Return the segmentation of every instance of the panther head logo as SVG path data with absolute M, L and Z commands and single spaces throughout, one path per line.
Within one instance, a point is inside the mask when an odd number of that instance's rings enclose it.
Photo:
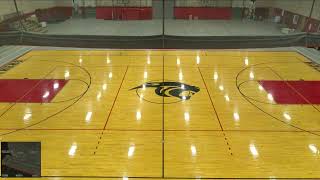
M 200 91 L 200 88 L 198 87 L 179 82 L 169 81 L 165 81 L 167 82 L 147 82 L 139 86 L 135 87 L 129 90 L 137 90 L 149 88 L 155 88 L 154 92 L 159 96 L 166 97 L 174 97 L 179 99 L 180 100 L 189 100 L 192 96 Z

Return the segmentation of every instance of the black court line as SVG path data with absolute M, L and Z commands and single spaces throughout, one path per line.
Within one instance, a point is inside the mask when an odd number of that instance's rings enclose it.
M 108 55 L 100 55 L 102 54 L 94 55 L 82 55 L 78 54 L 80 55 L 32 55 L 29 57 L 36 56 L 41 56 L 56 57 L 69 56 L 74 57 L 72 56 L 76 57 L 83 56 L 81 57 L 90 56 L 107 57 Z M 165 56 L 169 56 L 178 57 L 176 56 L 183 57 L 193 57 L 197 55 L 196 53 L 193 55 L 189 54 L 183 55 L 162 54 L 157 55 L 157 54 L 150 55 L 151 58 L 153 56 L 158 57 Z M 124 53 L 119 51 L 119 54 L 109 54 L 109 58 L 110 57 L 115 57 L 124 56 L 122 57 L 131 56 L 136 56 L 141 57 L 139 56 L 145 57 L 149 55 L 147 54 L 143 55 L 131 54 L 133 55 L 121 54 Z M 220 55 L 222 54 L 210 55 L 206 53 L 213 53 L 211 52 L 204 51 L 204 54 L 199 56 L 206 56 L 208 57 L 212 56 L 212 57 L 216 56 L 220 56 L 237 57 L 245 57 L 246 55 Z M 284 56 L 273 56 L 276 57 L 287 57 L 293 58 L 291 57 L 296 57 L 296 55 L 288 55 Z M 269 51 L 260 51 L 260 53 L 273 53 L 275 52 Z M 249 57 L 263 57 L 265 56 L 251 55 L 247 55 Z M 292 53 L 300 53 L 293 51 L 289 52 Z M 290 53 L 288 52 L 280 52 L 283 53 Z M 52 51 L 50 50 L 43 50 L 46 51 Z M 146 51 L 144 50 L 140 50 L 140 52 L 142 51 Z M 214 51 L 217 52 L 222 52 L 220 51 Z M 76 51 L 80 51 L 82 50 L 78 50 Z M 152 50 L 150 51 L 154 51 L 156 50 Z M 159 51 L 160 52 L 163 50 Z M 180 50 L 183 51 L 185 50 Z M 193 51 L 195 50 L 190 50 Z M 251 53 L 253 52 L 252 50 Z M 37 51 L 36 49 L 35 51 Z M 139 52 L 138 50 L 137 52 Z M 232 52 L 231 50 L 230 52 Z
M 33 90 L 43 81 L 44 81 L 47 76 L 50 76 L 48 75 L 55 71 L 56 67 L 53 68 L 40 79 L 40 81 L 39 81 L 33 86 L 25 93 L 24 92 L 23 96 L 19 97 L 20 98 L 16 101 L 12 103 L 10 103 L 9 108 L 7 105 L 8 109 L 7 107 L 0 115 L 0 118 L 4 115 L 18 103 L 27 95 Z
M 19 131 L 26 130 L 26 129 L 34 126 L 46 121 L 55 116 L 63 112 L 74 105 L 75 104 L 87 93 L 91 85 L 91 75 L 89 71 L 82 67 L 71 63 L 64 62 L 52 60 L 50 60 L 50 62 L 54 62 L 63 63 L 76 66 L 77 67 L 84 71 L 88 76 L 89 78 L 89 86 L 88 86 L 86 91 L 84 92 L 82 96 L 81 96 L 69 105 L 60 110 L 49 116 L 39 121 L 29 125 L 25 127 L 10 131 L 11 132 L 6 132 L 2 134 L 0 134 L 0 138 L 1 136 L 5 136 L 11 134 L 12 134 Z M 48 61 L 46 60 L 41 60 L 44 61 Z
M 230 130 L 224 129 L 223 132 L 246 132 L 250 133 L 254 132 L 273 133 L 306 133 L 305 131 L 299 130 L 294 131 L 292 130 L 250 130 L 246 129 L 242 130 Z M 197 130 L 187 129 L 181 129 L 171 130 L 166 129 L 165 132 L 222 132 L 222 131 L 222 130 L 201 129 Z M 112 131 L 156 131 L 154 132 L 163 131 L 161 130 L 147 130 L 129 129 L 107 129 L 105 130 Z M 313 130 L 309 132 L 320 132 L 320 130 Z M 87 129 L 82 129 L 85 130 Z
M 74 96 L 68 99 L 58 101 L 54 101 L 56 97 L 56 96 L 54 97 L 50 103 L 50 104 L 53 103 L 51 104 L 58 103 L 56 104 L 61 103 L 63 103 L 71 101 L 76 99 L 82 96 L 85 91 L 82 92 L 82 93 L 76 96 Z M 90 84 L 85 81 L 80 79 L 68 79 L 69 83 L 71 81 L 76 81 L 81 82 L 87 86 L 88 87 L 89 85 Z M 33 104 L 40 104 L 42 103 L 36 102 L 26 102 L 24 103 Z M 13 80 L 11 79 L 5 79 L 8 80 Z M 40 79 L 43 80 L 47 80 L 45 79 Z M 7 103 L 10 104 L 14 104 L 12 103 Z M 65 88 L 64 86 L 63 90 Z M 22 79 L 17 79 L 20 80 Z M 46 104 L 45 102 L 44 104 Z M 47 104 L 49 104 L 48 102 Z M 0 129 L 1 131 L 1 127 Z
M 16 60 L 19 61 L 21 61 L 21 63 L 17 65 L 20 65 L 30 59 L 33 56 L 28 57 L 25 59 L 19 59 L 24 56 L 30 52 L 32 51 L 27 51 L 29 52 L 26 52 L 23 54 L 19 56 L 15 59 L 9 62 L 9 63 Z M 15 105 L 16 105 L 17 102 L 33 90 L 40 82 L 38 82 L 35 86 L 31 88 L 28 92 L 18 99 L 19 100 L 13 103 L 9 103 L 9 107 L 10 106 L 8 110 L 9 110 Z M 53 72 L 55 71 L 55 66 L 51 71 L 51 73 L 50 72 L 45 75 L 44 78 L 41 79 L 43 79 L 47 76 Z M 6 113 L 6 110 L 3 112 L 4 114 L 1 113 L 0 118 Z
M 245 84 L 249 82 L 255 82 L 259 83 L 260 80 L 256 79 L 258 80 L 247 80 L 242 82 L 238 82 L 239 91 L 243 94 L 243 96 L 253 101 L 255 101 L 259 103 L 272 105 L 277 106 L 285 105 L 285 104 L 269 103 L 271 102 L 262 101 L 252 97 L 245 95 L 241 89 L 241 87 Z M 281 77 L 280 74 L 275 71 L 275 70 L 268 66 L 264 67 L 255 67 L 255 69 L 259 68 L 264 69 L 271 69 L 269 70 L 281 79 L 281 80 L 285 81 L 284 78 Z M 298 58 L 296 59 L 298 59 L 302 62 L 292 62 L 289 64 L 293 64 L 297 63 L 298 64 L 303 63 L 305 65 L 306 62 L 303 61 Z M 269 63 L 273 64 L 277 64 L 280 62 L 269 62 Z M 312 105 L 312 104 L 305 99 L 306 101 L 307 102 Z M 295 92 L 297 93 L 301 96 L 299 92 Z M 294 91 L 296 90 L 292 87 L 291 89 L 295 90 Z M 286 83 L 289 87 L 290 85 Z M 289 105 L 293 105 L 291 104 L 286 104 Z M 307 66 L 311 68 L 311 67 L 307 65 Z M 303 99 L 305 98 L 303 97 L 302 97 Z
M 259 64 L 255 64 L 242 69 L 243 70 L 239 71 L 235 78 L 235 84 L 238 90 L 238 91 L 245 100 L 253 106 L 265 114 L 273 118 L 273 119 L 286 125 L 307 133 L 320 137 L 320 134 L 318 134 L 315 132 L 307 130 L 295 125 L 289 123 L 280 119 L 268 112 L 264 110 L 260 107 L 251 101 L 244 95 L 240 89 L 239 84 L 239 76 L 248 69 L 253 67 L 256 66 L 263 65 L 267 65 L 271 63 L 257 63 Z M 278 64 L 282 64 L 285 62 L 282 62 Z
M 234 66 L 220 66 L 210 65 L 206 66 L 186 65 L 181 65 L 181 63 L 179 67 L 178 67 L 175 65 L 168 65 L 164 67 L 171 68 L 173 69 L 171 70 L 178 69 L 197 69 L 198 67 L 202 69 L 213 69 L 211 68 L 219 67 L 219 69 L 239 69 L 244 67 Z M 81 65 L 81 67 L 90 68 L 107 68 L 105 67 L 114 68 L 124 68 L 128 66 L 130 66 L 130 68 L 136 67 L 141 68 L 141 69 L 146 67 L 146 65 L 112 65 L 106 66 L 102 65 L 96 66 L 89 66 Z M 149 68 L 159 68 L 159 69 L 163 67 L 162 65 L 148 65 Z M 292 64 L 297 63 L 295 64 L 300 64 L 300 62 L 294 62 L 290 64 Z M 73 66 L 59 66 L 62 67 L 75 67 Z M 280 63 L 278 62 L 269 62 L 272 63 Z M 261 68 L 259 67 L 254 67 L 257 68 Z
M 71 98 L 63 100 L 58 101 L 54 101 L 54 99 L 49 103 L 64 103 L 70 101 L 71 101 L 80 97 L 83 93 L 80 93 L 79 95 L 71 97 Z M 71 81 L 76 81 L 84 83 L 88 88 L 89 85 L 90 84 L 85 81 L 80 79 L 79 79 L 68 79 L 69 83 Z
M 41 176 L 41 178 L 83 178 L 87 179 L 89 178 L 106 179 L 122 179 L 125 177 L 123 176 Z M 200 178 L 192 177 L 165 177 L 165 178 L 154 176 L 156 177 L 151 176 L 147 177 L 143 176 L 130 176 L 126 177 L 125 175 L 126 178 L 131 179 L 194 179 L 196 180 Z M 201 177 L 201 179 L 223 179 L 227 180 L 236 179 L 242 180 L 249 179 L 272 179 L 269 177 L 245 177 L 241 178 L 237 177 Z M 292 177 L 287 177 L 281 178 L 276 177 L 275 179 L 291 179 L 289 180 L 296 179 L 313 179 L 311 180 L 319 179 L 320 177 L 309 178 L 305 178 L 297 177 L 298 178 Z
M 224 137 L 224 139 L 228 148 L 230 155 L 233 155 L 231 147 L 228 139 L 224 131 L 224 129 L 221 122 L 216 109 L 213 102 L 212 98 L 210 94 L 204 78 L 199 67 L 198 66 L 198 70 L 201 76 L 202 80 L 204 84 L 209 98 L 213 109 L 214 111 L 220 126 L 222 132 Z
M 118 90 L 116 94 L 115 98 L 112 105 L 106 120 L 102 131 L 98 139 L 96 147 L 93 153 L 95 155 L 97 153 L 99 145 L 101 141 L 105 130 L 111 116 L 112 111 L 117 100 L 119 93 L 121 89 L 127 73 L 129 67 L 128 65 L 124 74 Z
M 242 91 L 241 87 L 250 82 L 257 82 L 255 83 L 259 84 L 259 80 L 246 80 L 248 81 L 244 81 L 238 84 L 239 90 L 243 95 L 245 97 L 253 101 L 263 104 L 278 106 L 284 105 L 285 104 L 280 104 L 272 103 L 265 101 L 259 100 L 251 96 L 244 95 L 246 94 Z
M 250 130 L 246 129 L 242 130 L 228 130 L 224 129 L 224 132 L 232 132 L 251 133 L 255 133 L 259 132 L 264 133 L 306 133 L 305 131 L 299 130 L 293 131 L 295 130 Z M 37 128 L 33 129 L 29 128 L 30 129 L 24 129 L 24 131 L 101 131 L 105 129 L 93 129 L 79 128 L 70 129 L 72 128 L 61 128 L 57 129 L 49 128 Z M 140 129 L 106 129 L 104 130 L 106 131 L 110 131 L 137 132 L 161 132 L 163 131 L 162 129 L 156 130 L 158 129 L 151 130 L 153 129 L 144 129 L 146 130 Z M 222 130 L 203 129 L 195 130 L 189 129 L 191 130 L 186 129 L 182 129 L 172 130 L 168 129 L 170 130 L 163 130 L 166 132 L 222 132 Z M 0 131 L 13 130 L 18 130 L 20 129 L 14 128 L 0 128 Z M 309 132 L 320 132 L 320 130 L 312 130 Z
M 165 109 L 164 111 L 165 105 L 164 96 L 162 96 L 162 178 L 164 178 L 165 174 L 165 168 L 164 166 L 165 162 L 164 158 L 165 160 L 165 148 L 164 150 L 165 146 L 165 122 L 164 118 L 165 114 Z M 163 67 L 162 68 L 162 82 L 166 81 L 165 80 L 165 71 L 164 67 L 165 69 L 164 62 L 165 62 L 164 60 L 165 58 L 163 54 L 162 58 L 163 62 L 162 63 Z
M 287 84 L 287 86 L 293 90 L 295 92 L 310 105 L 319 112 L 320 112 L 320 110 L 313 104 L 307 99 L 298 91 L 283 78 L 277 71 L 270 67 L 268 68 L 275 74 L 283 81 Z
M 211 69 L 217 67 L 218 67 L 221 69 L 238 69 L 242 67 L 236 66 L 219 66 L 211 65 L 205 66 L 187 65 L 181 65 L 181 63 L 179 67 L 178 67 L 175 65 L 170 65 L 164 66 L 165 67 L 174 69 L 196 69 L 199 67 L 203 69 Z M 126 65 L 100 65 L 95 66 L 89 65 L 90 66 L 81 65 L 81 67 L 90 68 L 124 68 L 128 66 L 130 66 L 130 68 L 136 67 L 137 68 L 141 68 L 141 69 L 146 67 L 146 65 L 132 65 L 128 64 Z M 148 65 L 149 68 L 160 68 L 164 67 L 161 65 Z M 75 67 L 73 66 L 59 66 L 62 67 Z M 299 63 L 301 62 L 297 62 L 295 63 Z

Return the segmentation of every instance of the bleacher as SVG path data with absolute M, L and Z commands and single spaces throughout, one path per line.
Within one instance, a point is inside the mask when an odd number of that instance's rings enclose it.
M 47 31 L 46 27 L 42 26 L 38 18 L 31 13 L 27 14 L 22 13 L 24 12 L 20 12 L 18 13 L 11 13 L 3 16 L 3 19 L 1 23 L 0 21 L 0 31 L 18 31 L 22 29 L 22 30 L 30 32 L 41 33 L 46 33 Z M 18 19 L 21 18 L 21 21 Z

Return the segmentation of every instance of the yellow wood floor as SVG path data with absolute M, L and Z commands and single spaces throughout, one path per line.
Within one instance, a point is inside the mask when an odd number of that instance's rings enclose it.
M 310 60 L 294 52 L 205 51 L 106 51 L 84 51 L 43 50 L 31 52 L 19 58 L 23 62 L 0 76 L 1 79 L 53 79 L 69 79 L 68 83 L 50 103 L 39 104 L 35 103 L 18 103 L 14 104 L 0 103 L 0 141 L 32 141 L 41 142 L 42 151 L 41 174 L 44 179 L 129 179 L 133 177 L 137 179 L 169 178 L 173 179 L 196 178 L 320 178 L 320 105 L 276 105 L 268 96 L 267 92 L 260 88 L 257 80 L 279 80 L 279 76 L 274 73 L 271 68 L 286 80 L 320 80 L 320 73 L 305 63 Z M 141 87 L 135 90 L 130 90 L 147 82 L 162 82 L 175 81 L 198 87 L 200 91 L 192 93 L 191 99 L 180 99 L 176 97 L 165 97 L 157 95 L 154 87 Z M 24 115 L 27 110 L 32 113 L 31 119 L 23 120 Z M 191 95 L 189 90 L 185 96 Z M 13 107 L 5 113 L 9 106 Z

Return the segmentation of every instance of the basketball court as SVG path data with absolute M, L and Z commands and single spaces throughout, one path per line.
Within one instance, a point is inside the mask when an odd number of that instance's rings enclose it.
M 206 178 L 272 178 L 315 178 L 320 176 L 320 73 L 312 62 L 296 52 L 209 51 L 155 50 L 90 50 L 86 51 L 68 50 L 34 50 L 20 57 L 21 62 L 0 76 L 0 84 L 4 87 L 0 91 L 0 137 L 2 142 L 41 142 L 41 179 L 65 179 L 124 178 L 158 179 L 163 178 L 177 179 Z

